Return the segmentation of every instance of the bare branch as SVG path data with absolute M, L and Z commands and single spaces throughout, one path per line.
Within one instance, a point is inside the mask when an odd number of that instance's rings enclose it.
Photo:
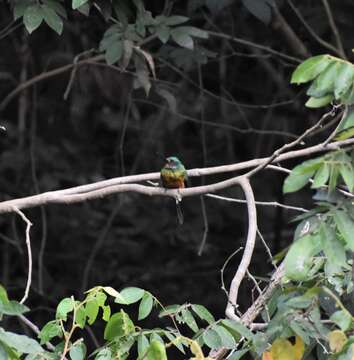
M 28 272 L 26 286 L 24 295 L 20 302 L 22 304 L 25 302 L 28 297 L 32 279 L 32 254 L 31 250 L 30 233 L 30 229 L 32 225 L 31 221 L 27 218 L 23 212 L 16 207 L 13 207 L 13 211 L 17 213 L 22 219 L 26 224 L 26 242 L 28 257 Z

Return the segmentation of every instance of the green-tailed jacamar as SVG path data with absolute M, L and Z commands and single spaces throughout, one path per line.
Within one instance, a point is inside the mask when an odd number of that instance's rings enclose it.
M 187 172 L 184 166 L 180 160 L 176 157 L 172 156 L 167 158 L 165 166 L 161 170 L 160 175 L 162 186 L 169 189 L 179 189 L 185 187 L 185 182 L 187 179 Z M 177 211 L 178 220 L 180 224 L 183 224 L 183 215 L 180 206 L 178 198 L 176 201 Z

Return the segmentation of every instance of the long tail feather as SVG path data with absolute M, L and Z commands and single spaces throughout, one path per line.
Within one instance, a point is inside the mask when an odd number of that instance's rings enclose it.
M 181 226 L 184 222 L 184 217 L 182 211 L 181 205 L 179 201 L 176 201 L 176 206 L 178 222 Z

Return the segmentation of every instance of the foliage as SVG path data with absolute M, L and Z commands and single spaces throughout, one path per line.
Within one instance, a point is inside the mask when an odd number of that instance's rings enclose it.
M 297 192 L 310 183 L 315 192 L 314 199 L 315 207 L 295 220 L 300 222 L 295 231 L 293 242 L 284 258 L 285 276 L 282 286 L 275 292 L 262 313 L 262 317 L 267 326 L 264 330 L 252 331 L 239 321 L 217 318 L 205 306 L 188 303 L 164 307 L 158 299 L 148 291 L 137 287 L 129 287 L 119 291 L 109 286 L 98 286 L 88 290 L 82 302 L 73 296 L 62 299 L 57 305 L 55 317 L 45 324 L 35 339 L 0 328 L 0 357 L 14 359 L 62 359 L 66 356 L 74 360 L 81 360 L 89 355 L 84 338 L 77 338 L 77 333 L 88 327 L 103 324 L 104 328 L 99 337 L 105 344 L 89 354 L 97 359 L 126 359 L 137 354 L 138 359 L 167 359 L 172 349 L 176 348 L 184 355 L 197 360 L 207 359 L 206 354 L 222 347 L 233 351 L 229 358 L 234 360 L 250 356 L 265 360 L 292 359 L 310 359 L 313 352 L 321 359 L 352 359 L 354 350 L 353 319 L 350 303 L 345 300 L 353 294 L 354 207 L 352 197 L 354 186 L 354 153 L 352 149 L 341 149 L 307 161 L 295 167 L 285 181 L 283 193 Z M 78 13 L 89 17 L 93 11 L 98 11 L 106 24 L 94 51 L 105 59 L 106 63 L 134 73 L 134 89 L 143 88 L 147 97 L 152 86 L 151 79 L 156 79 L 155 51 L 164 58 L 172 57 L 177 65 L 188 67 L 191 62 L 201 64 L 215 54 L 201 47 L 198 41 L 208 39 L 208 32 L 187 24 L 188 16 L 159 14 L 155 16 L 146 9 L 142 1 L 101 1 L 73 0 L 69 8 L 64 1 L 44 0 L 39 2 L 30 0 L 9 0 L 15 20 L 22 21 L 29 34 L 34 33 L 44 23 L 60 35 L 64 32 L 66 19 Z M 348 61 L 329 55 L 319 55 L 308 59 L 295 70 L 291 79 L 294 84 L 311 83 L 307 91 L 310 98 L 305 105 L 311 109 L 331 105 L 343 108 L 343 117 L 337 128 L 334 139 L 344 140 L 354 136 L 354 65 Z M 24 314 L 30 309 L 9 298 L 4 288 L 0 286 L 0 320 Z M 271 21 L 271 10 L 275 3 L 269 0 L 259 1 L 243 0 L 242 2 L 252 15 L 267 24 Z M 170 325 L 145 329 L 140 322 L 154 315 L 154 306 L 158 308 L 161 322 L 168 320 Z M 205 5 L 216 13 L 226 6 L 227 2 L 206 1 L 194 6 L 194 10 Z M 156 92 L 170 104 L 176 102 L 172 93 L 165 89 Z M 147 51 L 141 47 L 153 39 L 159 41 L 155 49 Z M 55 345 L 54 351 L 44 349 L 48 341 Z

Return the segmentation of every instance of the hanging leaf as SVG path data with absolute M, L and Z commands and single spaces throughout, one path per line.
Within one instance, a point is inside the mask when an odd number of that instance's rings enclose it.
M 314 177 L 314 180 L 311 186 L 311 188 L 319 188 L 325 185 L 327 182 L 329 178 L 330 174 L 330 165 L 326 162 L 325 161 L 317 171 Z
M 71 359 L 72 360 L 82 360 L 85 358 L 86 352 L 87 351 L 86 348 L 85 344 L 82 342 L 79 343 L 74 345 L 70 348 L 69 354 Z
M 125 304 L 132 304 L 140 300 L 144 295 L 145 291 L 142 289 L 134 287 L 128 287 L 130 288 L 126 288 L 121 291 L 120 294 L 123 298 L 125 300 Z
M 61 35 L 63 30 L 63 22 L 59 15 L 51 8 L 47 5 L 43 4 L 41 6 L 43 12 L 43 16 L 44 20 L 50 28 L 52 28 L 57 34 Z
M 224 327 L 219 325 L 215 325 L 213 328 L 219 336 L 221 340 L 222 346 L 228 349 L 232 349 L 236 347 L 236 342 L 234 338 L 230 332 Z
M 25 26 L 27 30 L 30 34 L 40 26 L 43 20 L 44 16 L 43 11 L 40 5 L 36 4 L 38 5 L 34 5 L 27 7 L 24 13 L 23 17 L 23 21 Z
M 82 6 L 86 4 L 89 1 L 87 0 L 72 0 L 72 7 L 73 9 L 77 9 Z
M 350 63 L 345 62 L 345 63 L 340 64 L 340 67 L 338 71 L 338 75 L 336 81 L 335 80 L 334 94 L 336 99 L 340 99 L 349 89 L 353 84 L 354 78 L 354 65 Z
M 176 28 L 171 30 L 171 36 L 174 41 L 179 45 L 182 47 L 192 50 L 194 47 L 194 42 L 192 38 L 189 34 L 188 31 L 178 28 Z
M 43 352 L 44 350 L 36 341 L 24 335 L 20 335 L 10 332 L 4 331 L 4 329 L 0 328 L 0 343 L 3 343 L 10 347 L 15 349 L 19 352 L 26 354 L 35 354 Z
M 137 345 L 139 358 L 143 358 L 147 353 L 147 351 L 149 347 L 149 343 L 148 339 L 144 334 L 140 334 L 138 337 L 137 341 Z
M 273 1 L 271 0 L 242 0 L 243 5 L 247 8 L 250 13 L 260 20 L 266 24 L 269 24 L 271 19 L 272 13 L 272 9 Z
M 192 309 L 198 316 L 201 320 L 204 320 L 211 324 L 214 322 L 215 322 L 214 316 L 209 312 L 207 308 L 202 305 L 194 304 L 192 304 Z
M 222 345 L 222 341 L 219 335 L 214 329 L 210 328 L 203 333 L 203 338 L 204 342 L 209 348 L 213 349 L 217 349 L 221 347 Z
M 307 95 L 318 98 L 322 97 L 329 94 L 333 94 L 335 82 L 337 78 L 340 65 L 338 62 L 333 62 L 323 71 L 321 73 L 314 81 L 308 90 Z
M 56 319 L 66 321 L 67 319 L 67 314 L 72 311 L 73 311 L 74 307 L 74 300 L 71 298 L 65 298 L 61 300 L 57 307 L 56 312 Z
M 334 322 L 337 326 L 338 325 L 343 332 L 349 330 L 352 325 L 352 318 L 351 314 L 347 311 L 343 310 L 339 310 L 337 311 L 331 315 L 330 320 Z
M 160 341 L 154 340 L 152 341 L 151 341 L 148 353 L 147 359 L 150 360 L 167 360 L 167 356 L 165 347 Z
M 125 336 L 135 331 L 135 327 L 133 322 L 132 321 L 129 317 L 129 315 L 122 310 L 118 313 L 116 313 L 112 315 L 107 324 L 104 331 L 104 339 L 110 341 L 117 337 Z
M 325 106 L 329 104 L 333 101 L 334 97 L 332 94 L 329 94 L 319 98 L 311 97 L 310 98 L 305 104 L 306 107 L 311 108 L 319 108 Z
M 350 250 L 354 251 L 354 222 L 345 211 L 341 210 L 334 210 L 333 213 L 336 225 L 346 244 Z
M 140 303 L 139 308 L 139 312 L 138 319 L 141 320 L 145 319 L 151 312 L 153 307 L 153 298 L 151 294 L 147 292 L 146 291 Z

